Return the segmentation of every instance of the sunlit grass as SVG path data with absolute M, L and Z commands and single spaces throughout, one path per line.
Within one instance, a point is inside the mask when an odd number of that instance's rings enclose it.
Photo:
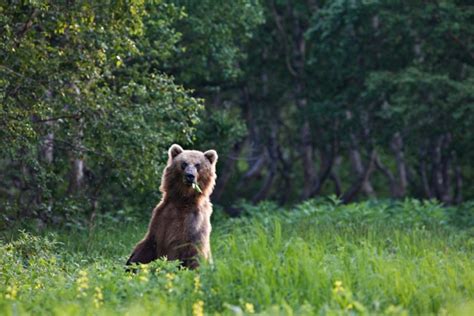
M 137 274 L 124 273 L 123 264 L 133 245 L 144 233 L 147 223 L 118 223 L 102 222 L 92 230 L 72 231 L 55 231 L 54 239 L 25 234 L 16 237 L 16 241 L 1 248 L 0 267 L 0 314 L 52 314 L 65 315 L 102 314 L 157 315 L 248 314 L 257 313 L 269 315 L 354 314 L 379 314 L 396 315 L 411 314 L 468 315 L 474 313 L 474 239 L 471 230 L 458 228 L 447 224 L 440 206 L 411 203 L 415 219 L 399 215 L 410 212 L 408 202 L 389 208 L 398 215 L 386 218 L 387 205 L 360 204 L 349 206 L 313 203 L 302 204 L 289 213 L 270 204 L 248 209 L 250 216 L 240 219 L 222 220 L 214 224 L 212 242 L 215 265 L 202 267 L 198 272 L 178 269 L 173 263 L 158 261 L 142 268 Z

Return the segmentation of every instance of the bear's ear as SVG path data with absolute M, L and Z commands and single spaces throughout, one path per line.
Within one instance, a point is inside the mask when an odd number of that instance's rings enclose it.
M 209 150 L 205 152 L 204 151 L 204 156 L 209 160 L 211 164 L 215 164 L 218 158 L 217 152 L 214 150 Z
M 173 144 L 169 149 L 168 153 L 169 157 L 171 160 L 175 158 L 178 155 L 183 152 L 183 148 L 179 145 L 175 144 Z

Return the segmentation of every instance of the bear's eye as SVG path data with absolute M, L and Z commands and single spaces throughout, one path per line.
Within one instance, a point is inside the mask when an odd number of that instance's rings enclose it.
M 186 162 L 182 162 L 181 164 L 181 168 L 184 170 L 187 166 L 187 163 Z
M 199 170 L 201 166 L 199 163 L 195 165 L 196 169 Z

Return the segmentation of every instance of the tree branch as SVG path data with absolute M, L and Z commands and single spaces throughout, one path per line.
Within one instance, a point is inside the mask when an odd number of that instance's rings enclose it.
M 353 200 L 356 195 L 358 194 L 361 189 L 363 184 L 368 180 L 374 168 L 374 164 L 376 156 L 376 151 L 374 150 L 373 149 L 370 155 L 370 159 L 362 175 L 359 176 L 359 177 L 347 191 L 342 195 L 341 199 L 343 203 L 348 203 Z
M 285 60 L 289 73 L 295 77 L 299 76 L 298 75 L 297 73 L 294 69 L 291 63 L 290 56 L 290 50 L 288 38 L 287 34 L 285 30 L 281 21 L 281 17 L 279 16 L 277 11 L 275 5 L 274 1 L 271 1 L 271 8 L 277 28 L 283 40 L 283 42 L 285 49 Z

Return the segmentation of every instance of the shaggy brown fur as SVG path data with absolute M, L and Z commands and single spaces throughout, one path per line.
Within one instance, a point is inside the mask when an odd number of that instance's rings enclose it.
M 209 198 L 215 186 L 217 154 L 214 150 L 203 152 L 191 150 L 184 150 L 178 145 L 174 144 L 169 149 L 167 166 L 164 171 L 160 188 L 163 195 L 160 202 L 153 211 L 152 217 L 145 237 L 136 246 L 127 262 L 127 265 L 134 263 L 148 263 L 158 258 L 165 257 L 169 260 L 179 260 L 184 267 L 195 268 L 199 266 L 198 256 L 206 260 L 211 260 L 210 237 L 211 229 L 210 218 L 212 211 L 212 205 Z M 202 191 L 200 194 L 192 187 L 193 182 L 198 184 Z M 192 182 L 189 177 L 193 178 Z

